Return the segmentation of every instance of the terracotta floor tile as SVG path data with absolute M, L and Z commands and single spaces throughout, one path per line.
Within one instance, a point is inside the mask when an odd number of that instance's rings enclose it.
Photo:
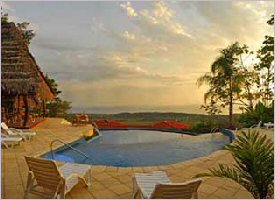
M 5 198 L 10 199 L 22 199 L 24 196 L 24 191 L 22 185 L 17 185 L 7 186 L 6 184 L 5 189 Z
M 198 190 L 200 192 L 202 192 L 207 194 L 211 194 L 218 190 L 218 187 L 207 184 L 202 183 L 199 187 Z
M 213 193 L 212 194 L 212 195 L 225 199 L 229 199 L 234 197 L 237 191 L 227 190 L 226 189 L 218 188 L 218 190 L 217 190 Z
M 92 191 L 97 190 L 101 190 L 106 189 L 103 184 L 102 184 L 99 182 L 92 182 L 91 186 L 87 188 L 87 190 Z
M 127 192 L 129 193 L 126 193 L 119 195 L 119 198 L 122 199 L 132 199 L 132 192 Z
M 131 192 L 131 188 L 130 188 L 127 186 L 123 184 L 118 184 L 114 185 L 108 188 L 110 190 L 114 192 L 119 195 L 129 192 Z
M 253 199 L 253 198 L 252 194 L 247 191 L 241 190 L 239 190 L 234 194 L 233 198 L 244 199 Z
M 109 190 L 105 189 L 106 190 L 102 190 L 94 193 L 92 194 L 96 197 L 94 198 L 101 199 L 113 199 L 120 198 L 118 197 L 120 196 L 115 193 Z

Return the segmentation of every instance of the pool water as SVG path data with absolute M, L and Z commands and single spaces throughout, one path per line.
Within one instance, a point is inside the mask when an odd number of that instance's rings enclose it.
M 187 136 L 176 133 L 158 131 L 138 130 L 110 130 L 106 131 L 100 131 L 101 136 L 91 142 L 87 142 L 83 138 L 71 144 L 73 147 L 87 154 L 89 158 L 86 158 L 69 148 L 63 147 L 55 150 L 54 157 L 55 160 L 96 165 L 119 166 L 123 167 L 138 166 L 145 166 L 164 165 L 176 163 L 200 157 L 205 156 L 217 150 L 223 149 L 224 145 L 229 144 L 230 139 L 226 136 L 218 134 L 210 134 L 202 136 Z M 43 155 L 44 158 L 53 159 L 50 151 L 49 153 Z

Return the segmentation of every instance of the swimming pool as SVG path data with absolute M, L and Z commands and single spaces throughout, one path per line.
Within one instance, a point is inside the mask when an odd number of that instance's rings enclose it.
M 204 156 L 221 149 L 230 141 L 228 137 L 220 134 L 210 134 L 199 136 L 188 136 L 180 134 L 168 132 L 143 130 L 110 130 L 106 131 L 100 131 L 101 136 L 91 142 L 88 142 L 83 139 L 78 140 L 70 144 L 74 147 L 83 152 L 89 156 L 89 159 L 70 149 L 71 148 L 61 147 L 54 151 L 54 159 L 56 160 L 97 165 L 118 166 L 124 167 L 137 166 L 150 166 L 171 164 Z M 49 153 L 42 155 L 43 158 L 53 159 L 50 151 Z

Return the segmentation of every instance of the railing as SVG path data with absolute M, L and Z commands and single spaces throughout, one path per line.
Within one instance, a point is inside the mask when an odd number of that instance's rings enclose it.
M 211 129 L 210 133 L 216 133 L 214 132 L 220 128 L 214 128 L 212 129 Z
M 57 142 L 59 142 L 63 144 L 71 149 L 76 152 L 85 157 L 89 159 L 89 158 L 86 154 L 79 150 L 71 146 L 70 144 L 66 143 L 59 139 L 56 139 L 52 141 L 50 145 L 52 158 L 54 159 L 54 153 L 52 148 L 54 143 Z
M 229 129 L 221 129 L 221 133 L 224 134 L 224 135 L 229 137 L 230 141 L 231 144 L 235 139 L 236 137 L 233 131 Z

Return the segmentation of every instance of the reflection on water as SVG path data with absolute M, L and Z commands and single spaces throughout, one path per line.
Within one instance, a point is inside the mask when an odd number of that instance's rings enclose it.
M 121 130 L 117 131 L 101 131 L 102 135 L 100 139 L 100 143 L 103 144 L 128 144 L 145 143 L 160 142 L 178 138 L 180 138 L 180 134 L 176 134 L 165 132 L 156 131 L 138 130 Z

